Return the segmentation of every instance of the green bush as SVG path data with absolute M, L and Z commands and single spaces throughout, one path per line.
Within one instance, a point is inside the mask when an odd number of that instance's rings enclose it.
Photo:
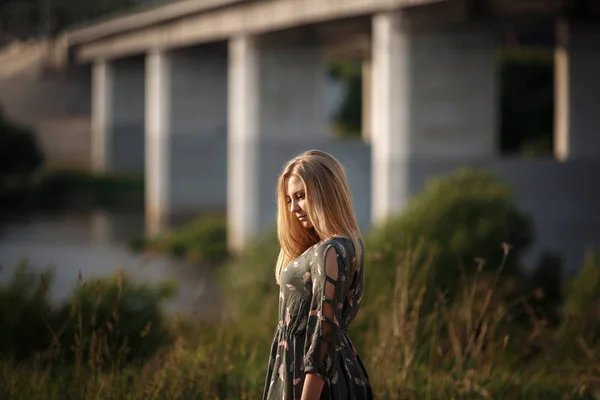
M 29 186 L 29 179 L 31 174 L 44 164 L 44 157 L 34 134 L 27 128 L 16 124 L 5 119 L 0 108 L 0 209 L 10 205 L 23 203 L 23 199 L 27 197 Z
M 502 273 L 508 275 L 518 273 L 522 255 L 534 241 L 534 230 L 530 217 L 520 211 L 517 207 L 510 185 L 500 182 L 493 174 L 463 169 L 446 176 L 431 180 L 421 194 L 415 196 L 403 212 L 392 217 L 372 230 L 365 240 L 369 255 L 367 276 L 372 283 L 379 285 L 376 293 L 389 293 L 389 285 L 385 282 L 391 282 L 400 257 L 404 257 L 404 251 L 420 248 L 418 255 L 422 258 L 433 257 L 431 264 L 432 275 L 422 278 L 433 279 L 433 286 L 451 291 L 458 283 L 462 276 L 471 276 L 476 270 L 497 271 L 503 265 Z M 508 246 L 510 250 L 508 257 L 504 260 Z
M 376 398 L 454 398 L 467 399 L 496 398 L 597 399 L 600 346 L 596 345 L 594 328 L 598 320 L 596 301 L 600 278 L 597 260 L 590 256 L 587 264 L 563 291 L 558 283 L 561 270 L 560 259 L 551 254 L 545 255 L 530 278 L 516 273 L 498 283 L 488 271 L 497 269 L 491 262 L 479 269 L 473 265 L 469 276 L 458 282 L 453 302 L 439 301 L 430 309 L 423 309 L 422 293 L 432 290 L 432 282 L 416 282 L 411 276 L 428 275 L 432 268 L 445 268 L 441 260 L 467 263 L 474 255 L 460 257 L 472 251 L 477 256 L 486 256 L 476 249 L 482 248 L 501 260 L 505 255 L 498 240 L 506 236 L 511 239 L 520 221 L 522 230 L 507 261 L 517 268 L 520 253 L 532 239 L 530 222 L 514 206 L 509 190 L 490 175 L 463 171 L 433 183 L 403 213 L 391 220 L 395 225 L 383 234 L 381 226 L 366 236 L 366 279 L 368 291 L 357 320 L 351 328 L 350 334 L 370 375 Z M 227 305 L 223 322 L 186 320 L 183 329 L 177 324 L 172 345 L 140 365 L 133 363 L 121 369 L 97 369 L 77 374 L 77 369 L 54 365 L 46 368 L 0 360 L 0 398 L 91 398 L 172 399 L 195 398 L 258 398 L 262 392 L 270 345 L 277 322 L 278 290 L 273 274 L 278 249 L 275 231 L 271 230 L 239 255 L 230 256 L 219 272 Z M 120 286 L 117 281 L 96 291 L 93 282 L 85 286 L 85 293 L 60 311 L 60 321 L 69 320 L 68 336 L 78 338 L 77 324 L 84 324 L 89 341 L 63 343 L 84 350 L 70 354 L 87 354 L 86 365 L 95 367 L 98 353 L 93 345 L 101 335 L 90 326 L 91 315 L 102 315 L 94 323 L 97 328 L 114 321 L 120 332 L 130 332 L 127 343 L 138 338 L 142 320 L 135 322 L 135 328 L 121 327 L 135 320 L 135 316 L 149 312 L 119 311 L 117 319 L 110 313 Z M 536 301 L 558 302 L 565 295 L 566 313 L 575 320 L 556 327 L 536 318 Z M 507 310 L 513 300 L 524 303 L 523 314 L 533 317 L 531 325 L 516 323 Z M 425 232 L 435 238 L 435 242 L 424 239 L 421 247 L 408 248 L 410 234 Z M 470 228 L 460 226 L 443 230 L 438 221 L 455 225 L 464 219 Z M 512 284 L 514 298 L 507 300 L 505 293 Z M 114 351 L 120 347 L 110 343 L 103 348 Z M 141 359 L 147 355 L 142 347 L 138 347 Z M 433 216 L 424 215 L 428 205 Z M 68 307 L 76 310 L 65 316 Z M 464 246 L 472 241 L 480 246 Z M 435 251 L 436 257 L 426 256 Z
M 501 91 L 500 101 L 501 105 L 501 147 L 504 152 L 513 153 L 518 153 L 524 156 L 547 156 L 552 154 L 554 99 L 554 60 L 553 49 L 520 48 L 503 48 L 497 56 L 500 67 Z
M 51 288 L 53 275 L 48 271 L 44 271 L 42 279 L 30 270 L 27 263 L 21 263 L 8 283 L 0 287 L 0 354 L 3 359 L 25 360 L 42 355 L 46 361 L 59 359 L 70 364 L 114 365 L 149 358 L 163 346 L 171 342 L 171 332 L 161 306 L 174 292 L 173 286 L 167 283 L 154 287 L 135 283 L 122 274 L 88 281 L 79 280 L 76 290 L 60 305 L 52 306 L 47 296 Z
M 47 326 L 47 317 L 50 307 L 47 297 L 47 290 L 44 284 L 50 284 L 53 277 L 49 271 L 45 271 L 42 280 L 30 272 L 27 263 L 20 262 L 8 283 L 0 287 L 0 357 L 20 360 L 30 357 L 33 353 L 48 350 L 50 343 L 50 333 Z
M 172 339 L 166 317 L 161 308 L 163 302 L 169 299 L 174 293 L 174 288 L 169 282 L 156 287 L 135 283 L 128 277 L 119 273 L 107 278 L 98 278 L 88 282 L 82 282 L 53 319 L 56 331 L 60 333 L 60 347 L 65 358 L 70 361 L 78 361 L 82 359 L 89 359 L 102 365 L 148 359 L 164 345 L 169 343 Z
M 144 202 L 144 181 L 143 176 L 128 174 L 95 175 L 85 171 L 43 168 L 44 156 L 35 136 L 31 130 L 13 123 L 5 119 L 0 111 L 0 209 L 11 209 L 28 207 L 47 208 L 81 206 L 128 206 L 141 207 Z
M 88 206 L 113 206 L 120 205 L 124 206 L 131 205 L 137 207 L 144 206 L 144 178 L 135 174 L 95 174 L 84 171 L 61 169 L 42 169 L 32 175 L 29 196 L 34 199 L 39 207 L 58 207 L 76 203 L 83 200 Z
M 38 144 L 35 136 L 31 130 L 9 121 L 4 117 L 0 108 L 0 182 L 9 177 L 25 177 L 40 167 L 44 161 L 44 156 Z
M 178 258 L 182 258 L 195 263 L 207 262 L 212 263 L 223 262 L 229 255 L 227 247 L 227 228 L 226 217 L 219 215 L 208 215 L 202 216 L 183 226 L 172 230 L 153 238 L 134 238 L 129 241 L 129 246 L 136 250 L 146 250 L 169 255 Z
M 330 76 L 335 79 L 344 83 L 346 90 L 346 94 L 334 117 L 334 124 L 336 132 L 340 138 L 360 138 L 362 130 L 362 109 L 363 105 L 362 98 L 363 80 L 361 63 L 346 61 L 331 61 L 328 66 Z
M 579 336 L 586 341 L 589 346 L 600 347 L 600 306 L 600 261 L 598 255 L 592 251 L 587 257 L 581 269 L 567 281 L 563 287 L 564 302 L 563 305 L 563 330 L 574 336 Z
M 272 335 L 277 319 L 278 297 L 279 288 L 275 280 L 275 267 L 279 250 L 276 229 L 271 229 L 248 245 L 242 253 L 225 264 L 219 273 L 218 277 L 224 290 L 227 301 L 228 313 L 236 323 L 252 331 L 258 330 L 265 337 Z

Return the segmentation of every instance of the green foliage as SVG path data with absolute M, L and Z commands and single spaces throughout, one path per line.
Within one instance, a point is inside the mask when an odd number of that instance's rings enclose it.
M 376 397 L 394 399 L 427 398 L 595 399 L 600 395 L 597 382 L 600 377 L 600 347 L 596 328 L 600 315 L 596 306 L 600 284 L 600 264 L 592 254 L 583 268 L 564 286 L 560 284 L 561 258 L 546 252 L 530 278 L 518 273 L 521 255 L 534 238 L 530 220 L 516 208 L 510 188 L 490 174 L 463 170 L 432 182 L 404 211 L 366 236 L 366 271 L 367 291 L 358 317 L 349 332 L 371 377 Z M 59 345 L 63 349 L 72 344 L 71 363 L 43 365 L 0 361 L 0 398 L 29 399 L 89 398 L 170 399 L 260 398 L 270 345 L 277 322 L 278 290 L 273 274 L 278 248 L 273 228 L 238 255 L 231 255 L 218 273 L 227 300 L 226 319 L 218 322 L 185 321 L 149 343 L 171 343 L 157 353 L 135 343 L 147 320 L 162 322 L 151 317 L 158 302 L 147 300 L 143 290 L 127 298 L 127 285 L 115 277 L 100 285 L 82 285 L 49 326 L 76 340 Z M 428 308 L 423 299 L 441 283 L 455 285 L 452 300 L 438 299 Z M 120 359 L 128 354 L 145 361 L 142 366 L 132 362 L 120 368 L 98 368 L 109 363 L 103 357 Z M 42 329 L 28 322 L 21 331 L 13 314 L 6 313 L 16 334 L 5 343 L 16 343 L 15 337 L 29 329 Z M 546 312 L 561 304 L 564 296 L 564 313 L 559 321 L 548 324 Z M 20 287 L 11 291 L 10 302 L 17 302 L 17 293 L 29 293 L 25 298 L 37 298 L 34 291 Z M 108 331 L 129 333 L 114 342 L 103 340 Z M 138 351 L 118 352 L 125 337 Z M 119 307 L 115 318 L 112 305 L 121 300 L 134 305 Z M 29 306 L 14 308 L 32 310 L 46 304 L 37 300 Z M 501 244 L 504 240 L 513 246 L 507 259 Z M 501 280 L 495 272 L 504 262 L 506 275 Z M 105 343 L 104 352 L 95 351 L 94 343 Z M 474 261 L 475 256 L 489 259 L 485 265 Z M 135 303 L 151 304 L 141 312 Z M 523 311 L 516 319 L 515 304 Z M 530 318 L 530 324 L 522 324 L 521 318 Z M 0 290 L 1 300 L 10 298 Z M 172 333 L 174 340 L 161 339 Z
M 523 156 L 547 156 L 552 154 L 553 138 L 554 86 L 554 63 L 552 50 L 532 48 L 504 48 L 497 54 L 497 61 L 500 67 L 501 136 L 500 145 L 503 151 L 509 153 L 517 153 Z M 362 71 L 360 63 L 349 61 L 335 60 L 330 62 L 328 67 L 330 76 L 344 83 L 347 93 L 335 117 L 335 125 L 341 137 L 359 137 L 362 129 Z
M 334 121 L 337 133 L 344 138 L 355 138 L 361 136 L 362 128 L 362 69 L 360 63 L 333 61 L 329 65 L 329 75 L 337 80 L 343 82 L 347 91 L 344 100 L 335 114 Z
M 8 184 L 0 189 L 0 204 L 5 210 L 24 209 L 36 209 L 95 208 L 99 207 L 124 208 L 134 208 L 138 209 L 144 205 L 144 176 L 117 173 L 105 175 L 73 170 L 43 168 L 26 175 L 10 180 Z
M 249 245 L 242 253 L 225 264 L 220 272 L 219 279 L 222 285 L 227 299 L 228 311 L 235 323 L 252 331 L 257 330 L 268 336 L 272 334 L 273 327 L 272 322 L 276 322 L 277 311 L 278 287 L 275 280 L 275 267 L 279 250 L 276 231 L 272 229 Z M 272 323 L 262 324 L 255 324 L 258 312 L 260 321 L 269 321 Z
M 125 275 L 120 273 L 111 277 L 94 279 L 88 282 L 79 281 L 79 286 L 53 319 L 55 323 L 64 322 L 54 326 L 57 332 L 62 332 L 60 336 L 60 347 L 67 361 L 86 359 L 100 367 L 108 365 L 147 359 L 172 339 L 161 307 L 163 302 L 172 297 L 175 292 L 174 286 L 168 282 L 156 287 L 135 283 Z
M 564 288 L 564 304 L 563 308 L 564 318 L 564 322 L 563 329 L 571 335 L 578 336 L 590 346 L 595 347 L 600 345 L 599 337 L 600 333 L 600 261 L 596 253 L 589 253 L 582 267 L 567 283 Z
M 530 300 L 538 317 L 545 319 L 552 325 L 557 325 L 560 321 L 560 306 L 564 303 L 563 288 L 563 262 L 562 257 L 558 254 L 546 250 L 542 255 L 530 279 L 531 287 L 530 292 L 535 294 Z
M 582 267 L 570 280 L 565 287 L 565 313 L 570 316 L 583 317 L 587 315 L 590 311 L 596 307 L 595 303 L 600 297 L 600 262 L 596 253 L 589 254 Z M 593 316 L 596 318 L 600 317 L 600 314 Z
M 83 203 L 88 207 L 115 207 L 142 206 L 144 201 L 144 181 L 143 176 L 128 174 L 118 174 L 98 175 L 83 171 L 43 168 L 44 156 L 35 136 L 31 130 L 6 120 L 0 111 L 0 209 L 7 210 L 30 207 L 41 208 L 54 208 L 79 206 Z
M 4 358 L 12 358 L 19 360 L 29 357 L 35 352 L 47 350 L 50 344 L 50 339 L 46 322 L 45 313 L 50 309 L 44 286 L 39 284 L 39 278 L 29 272 L 27 263 L 21 262 L 16 268 L 11 279 L 6 285 L 0 286 L 0 356 Z M 52 274 L 46 272 L 43 276 L 44 281 L 48 283 L 52 282 Z
M 29 192 L 29 196 L 37 207 L 64 207 L 79 202 L 83 202 L 89 207 L 113 207 L 124 206 L 141 207 L 144 203 L 144 177 L 136 174 L 97 174 L 84 171 L 61 169 L 45 169 L 37 171 L 32 177 Z
M 552 155 L 552 147 L 554 102 L 554 63 L 552 50 L 545 50 L 526 48 L 506 48 L 499 53 L 498 58 L 500 65 L 501 83 L 501 146 L 503 151 L 510 152 L 518 152 L 524 155 Z
M 204 262 L 215 263 L 224 261 L 228 257 L 227 240 L 227 225 L 226 218 L 221 215 L 204 215 L 181 227 L 171 230 L 153 238 L 134 238 L 129 241 L 129 246 L 136 250 L 144 250 L 169 255 L 173 257 L 180 258 L 196 263 L 202 263 Z
M 366 238 L 367 246 L 371 255 L 369 262 L 371 279 L 385 286 L 377 290 L 385 290 L 386 283 L 392 280 L 395 268 L 398 264 L 398 255 L 403 256 L 402 251 L 422 246 L 420 257 L 424 258 L 435 255 L 432 265 L 433 285 L 451 291 L 459 282 L 461 274 L 470 276 L 479 268 L 489 271 L 497 271 L 502 265 L 504 274 L 510 275 L 518 271 L 521 256 L 533 242 L 534 231 L 531 219 L 518 209 L 510 186 L 497 180 L 493 174 L 468 170 L 460 170 L 450 175 L 431 180 L 421 194 L 415 196 L 403 212 L 390 218 L 384 223 L 374 228 Z M 508 246 L 511 255 L 504 261 Z
M 31 130 L 7 120 L 3 115 L 0 108 L 0 211 L 10 205 L 19 204 L 23 204 L 28 195 L 30 188 L 30 178 L 32 173 L 42 166 L 44 162 L 44 158 L 35 136 Z
M 79 280 L 75 292 L 60 305 L 54 307 L 47 297 L 51 289 L 53 274 L 45 270 L 41 278 L 30 270 L 28 263 L 21 263 L 15 271 L 11 280 L 0 288 L 0 356 L 4 359 L 25 360 L 34 358 L 72 363 L 76 361 L 96 367 L 114 366 L 129 362 L 147 359 L 172 340 L 166 317 L 163 313 L 162 304 L 174 294 L 174 286 L 168 283 L 155 287 L 133 283 L 128 277 L 121 274 L 87 282 Z
M 7 179 L 17 178 L 26 176 L 40 167 L 44 163 L 44 158 L 35 136 L 32 131 L 26 128 L 9 121 L 5 118 L 0 109 L 0 182 L 4 182 Z

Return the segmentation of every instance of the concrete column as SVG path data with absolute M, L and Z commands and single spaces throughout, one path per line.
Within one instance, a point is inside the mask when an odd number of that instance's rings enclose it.
M 144 64 L 139 57 L 113 61 L 99 60 L 93 65 L 92 80 L 92 128 L 91 151 L 92 169 L 97 172 L 142 172 L 144 167 Z
M 147 55 L 146 67 L 146 216 L 148 233 L 157 234 L 172 226 L 206 212 L 223 211 L 226 194 L 226 136 L 227 54 L 225 46 L 202 46 L 165 52 L 156 50 Z
M 227 170 L 227 46 L 223 43 L 181 49 L 171 52 L 171 121 L 172 143 L 171 189 L 172 193 L 171 206 L 176 213 L 173 217 L 175 223 L 186 220 L 204 212 L 226 212 Z
M 112 114 L 113 118 L 112 129 L 112 145 L 111 170 L 130 173 L 143 173 L 145 166 L 145 83 L 145 67 L 146 61 L 143 56 L 138 56 L 115 61 L 112 63 L 113 69 L 113 81 Z
M 372 86 L 372 70 L 371 59 L 367 60 L 364 60 L 362 64 L 362 135 L 362 139 L 367 143 L 371 141 L 371 136 L 372 120 L 371 116 L 372 110 L 371 106 L 372 100 L 371 96 Z
M 92 126 L 91 145 L 91 164 L 93 172 L 104 173 L 109 169 L 111 164 L 112 132 L 112 125 L 113 77 L 112 64 L 105 60 L 99 60 L 94 63 L 92 67 L 92 81 L 91 122 Z
M 326 103 L 326 74 L 320 49 L 317 45 L 296 40 L 286 41 L 243 36 L 234 38 L 229 42 L 228 130 L 228 211 L 229 247 L 234 250 L 239 250 L 265 227 L 273 223 L 276 215 L 275 191 L 277 174 L 285 161 L 306 148 L 320 146 L 314 141 L 326 140 L 330 132 Z
M 170 53 L 158 50 L 154 50 L 147 55 L 146 68 L 146 163 L 145 174 L 146 196 L 146 230 L 151 235 L 159 233 L 167 226 L 171 200 L 170 195 L 171 142 L 170 138 L 171 132 L 170 115 L 171 109 L 170 105 L 171 97 L 170 88 L 171 84 L 170 63 Z
M 259 103 L 261 99 L 259 80 L 259 52 L 256 38 L 245 36 L 231 38 L 229 46 L 228 125 L 228 149 L 227 206 L 228 228 L 228 244 L 231 249 L 236 250 L 243 248 L 246 240 L 258 229 L 259 213 L 259 157 L 258 153 L 259 123 Z
M 446 163 L 488 160 L 496 155 L 497 103 L 497 91 L 493 33 L 484 28 L 465 27 L 461 28 L 411 27 L 403 14 L 387 13 L 374 16 L 373 23 L 372 84 L 372 221 L 377 222 L 406 205 L 411 196 L 427 177 L 428 172 Z
M 561 18 L 557 23 L 557 47 L 555 51 L 555 157 L 560 161 L 576 158 L 598 157 L 600 153 L 600 135 L 598 126 L 600 125 L 600 81 L 597 77 L 600 70 L 600 30 L 581 24 L 577 25 Z

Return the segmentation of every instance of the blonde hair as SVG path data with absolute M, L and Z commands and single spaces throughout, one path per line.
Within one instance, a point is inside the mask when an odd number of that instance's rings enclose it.
M 275 270 L 276 280 L 278 284 L 282 269 L 303 253 L 310 247 L 322 241 L 336 236 L 345 237 L 352 241 L 357 262 L 362 259 L 362 247 L 360 241 L 360 231 L 357 223 L 347 178 L 343 167 L 338 160 L 329 154 L 319 150 L 310 150 L 296 156 L 285 164 L 279 177 L 277 185 L 277 227 L 280 250 Z M 287 193 L 287 181 L 292 174 L 298 176 L 304 185 L 306 200 L 305 210 L 313 226 L 309 229 L 303 227 L 298 219 L 293 216 L 286 201 Z

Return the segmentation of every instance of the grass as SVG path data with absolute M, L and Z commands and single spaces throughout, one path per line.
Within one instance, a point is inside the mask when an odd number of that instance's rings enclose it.
M 600 296 L 600 260 L 592 256 L 566 285 L 555 278 L 561 267 L 550 256 L 540 260 L 531 278 L 517 273 L 521 253 L 534 238 L 527 218 L 514 207 L 508 188 L 480 175 L 460 174 L 444 184 L 432 184 L 400 219 L 390 219 L 390 226 L 375 228 L 365 236 L 366 252 L 365 292 L 359 315 L 348 331 L 369 373 L 377 399 L 600 399 L 600 314 L 596 305 Z M 43 356 L 16 359 L 7 352 L 0 359 L 0 399 L 261 399 L 272 336 L 277 322 L 278 293 L 273 268 L 277 255 L 277 242 L 274 230 L 239 255 L 226 254 L 224 218 L 201 219 L 158 238 L 139 240 L 138 248 L 219 264 L 218 277 L 227 303 L 220 320 L 200 320 L 158 315 L 157 302 L 148 291 L 132 288 L 126 293 L 108 284 L 74 299 L 72 311 L 57 314 L 70 326 L 86 328 L 63 330 L 61 320 L 54 318 L 52 340 Z M 0 334 L 9 334 L 27 345 L 30 341 L 18 329 L 25 319 L 0 309 Z M 434 243 L 418 242 L 411 246 L 409 237 L 426 237 Z M 106 339 L 115 332 L 129 332 L 117 341 Z M 499 246 L 498 241 L 508 236 L 512 245 Z M 14 311 L 16 300 L 3 302 Z M 21 307 L 35 317 L 34 307 Z M 167 331 L 153 336 L 158 327 Z M 95 299 L 106 299 L 100 308 Z M 12 315 L 12 320 L 5 324 L 5 315 Z M 27 291 L 12 290 L 13 296 Z M 27 324 L 40 330 L 40 324 Z
M 370 281 L 364 307 L 350 333 L 368 370 L 378 399 L 596 399 L 600 394 L 600 346 L 585 332 L 576 333 L 584 319 L 566 321 L 552 328 L 532 314 L 530 324 L 518 324 L 511 319 L 510 307 L 502 300 L 500 274 L 487 276 L 480 271 L 474 276 L 463 279 L 457 296 L 450 302 L 438 302 L 431 311 L 424 311 L 422 299 L 433 288 L 408 284 L 411 275 L 428 274 L 431 257 L 417 257 L 418 250 L 399 256 L 392 297 L 378 298 L 374 282 Z M 50 357 L 17 362 L 5 357 L 0 363 L 0 399 L 255 399 L 261 397 L 270 343 L 276 320 L 277 295 L 271 280 L 250 264 L 273 256 L 259 246 L 244 257 L 229 262 L 223 269 L 223 277 L 237 277 L 228 284 L 230 302 L 222 321 L 201 321 L 173 316 L 168 324 L 173 340 L 148 359 L 123 363 L 106 355 L 123 353 L 111 351 L 103 341 L 96 340 L 97 346 L 84 346 L 97 338 L 102 326 L 87 331 L 88 336 L 75 341 L 73 351 L 81 355 L 69 364 L 55 352 L 43 353 Z M 74 312 L 70 318 L 81 319 L 81 312 Z M 537 348 L 536 356 L 531 356 L 530 348 Z M 124 294 L 119 301 L 128 302 Z M 429 261 L 415 264 L 416 259 Z M 121 350 L 128 349 L 126 341 Z

